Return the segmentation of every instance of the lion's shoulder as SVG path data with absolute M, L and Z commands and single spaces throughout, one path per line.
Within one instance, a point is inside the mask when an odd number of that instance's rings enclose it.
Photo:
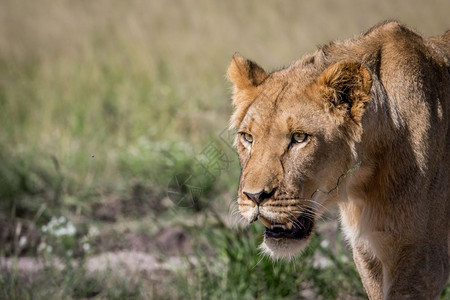
M 385 21 L 374 26 L 362 34 L 362 36 L 377 35 L 381 35 L 392 34 L 407 37 L 413 37 L 420 38 L 420 34 L 419 34 L 413 29 L 396 21 L 388 20 L 390 21 Z
M 450 54 L 450 31 L 438 37 L 427 39 L 423 37 L 415 30 L 396 21 L 387 21 L 378 24 L 361 34 L 353 38 L 342 41 L 334 41 L 319 48 L 316 55 L 320 60 L 321 56 L 326 58 L 326 62 L 332 62 L 344 60 L 356 60 L 369 66 L 380 67 L 380 58 L 385 62 L 404 62 L 408 64 L 413 63 L 418 64 L 425 63 L 425 60 L 434 60 L 442 64 L 443 62 L 448 65 Z

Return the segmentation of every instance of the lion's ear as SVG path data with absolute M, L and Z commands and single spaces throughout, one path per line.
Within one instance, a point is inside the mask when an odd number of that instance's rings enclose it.
M 351 117 L 356 121 L 360 121 L 364 112 L 365 106 L 370 99 L 370 91 L 372 82 L 370 73 L 367 68 L 356 62 L 343 61 L 331 65 L 325 69 L 317 79 L 313 87 L 319 94 L 322 101 L 325 100 L 327 105 L 335 109 L 348 111 Z
M 262 68 L 252 61 L 248 60 L 236 53 L 233 57 L 230 65 L 227 72 L 227 77 L 234 85 L 234 93 L 235 95 L 234 99 L 236 105 L 239 100 L 236 96 L 241 92 L 251 92 L 260 84 L 266 79 L 268 75 Z

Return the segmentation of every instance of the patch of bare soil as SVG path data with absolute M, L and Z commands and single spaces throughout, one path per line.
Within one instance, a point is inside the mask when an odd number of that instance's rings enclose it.
M 175 276 L 173 272 L 187 267 L 187 261 L 178 257 L 173 257 L 163 260 L 155 254 L 136 251 L 119 251 L 117 252 L 107 252 L 92 256 L 87 258 L 84 265 L 88 273 L 112 274 L 129 278 L 135 278 L 136 276 L 150 284 L 167 283 Z M 50 266 L 57 270 L 63 270 L 66 266 L 58 259 L 53 259 L 50 261 L 46 261 L 42 258 L 30 257 L 9 258 L 0 258 L 0 272 L 5 273 L 14 273 L 19 277 L 21 281 L 28 281 L 36 275 L 39 275 L 44 268 Z M 74 266 L 78 264 L 78 259 L 71 262 Z
M 138 182 L 133 185 L 126 197 L 119 197 L 114 195 L 104 198 L 93 204 L 92 208 L 94 217 L 99 220 L 106 222 L 116 222 L 120 217 L 127 216 L 143 216 L 149 214 L 160 214 L 168 209 L 167 203 L 162 196 L 160 191 L 155 190 L 155 189 Z
M 150 275 L 154 273 L 158 273 L 160 271 L 173 271 L 178 269 L 185 264 L 179 257 L 171 257 L 163 261 L 156 255 L 149 253 L 134 251 L 119 251 L 117 252 L 108 252 L 90 257 L 86 260 L 86 268 L 91 272 L 113 270 L 127 274 L 141 274 Z
M 130 232 L 126 233 L 108 232 L 100 234 L 96 239 L 94 243 L 98 253 L 106 252 L 127 251 L 132 251 L 161 254 L 164 256 L 170 256 L 187 255 L 192 253 L 192 238 L 182 227 L 167 227 L 160 229 L 154 237 L 143 233 Z
M 161 280 L 165 276 L 169 276 L 171 272 L 184 266 L 185 263 L 184 256 L 192 253 L 192 239 L 185 230 L 180 227 L 167 227 L 159 231 L 158 234 L 152 237 L 144 234 L 131 232 L 124 235 L 118 235 L 114 233 L 106 234 L 100 234 L 96 241 L 95 246 L 97 250 L 97 254 L 87 257 L 85 261 L 85 266 L 89 272 L 105 272 L 109 270 L 113 270 L 124 275 L 139 274 L 150 280 L 155 281 Z M 46 266 L 46 262 L 43 258 L 37 257 L 25 257 L 6 257 L 0 258 L 0 270 L 15 270 L 19 273 L 28 274 L 37 273 Z M 50 264 L 54 267 L 61 270 L 64 266 L 60 260 L 56 259 L 52 259 Z M 72 263 L 76 264 L 78 260 L 74 259 Z

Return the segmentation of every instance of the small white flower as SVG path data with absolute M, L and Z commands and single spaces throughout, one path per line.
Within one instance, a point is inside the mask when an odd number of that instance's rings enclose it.
M 46 250 L 48 253 L 51 253 L 53 249 L 51 245 L 47 245 Z
M 76 233 L 76 229 L 72 223 L 68 223 L 66 229 L 66 234 L 69 235 L 74 235 Z
M 48 227 L 51 228 L 52 228 L 56 225 L 58 221 L 57 221 L 56 217 L 52 217 L 49 223 L 48 222 Z
M 332 261 L 326 257 L 321 256 L 317 255 L 318 256 L 315 256 L 313 264 L 314 268 L 319 269 L 325 269 L 333 265 Z
M 65 225 L 67 226 L 56 228 L 52 231 L 52 235 L 56 236 L 57 237 L 65 235 L 73 236 L 76 232 L 76 230 L 75 226 L 71 223 L 70 222 Z
M 91 226 L 89 227 L 88 236 L 93 237 L 98 236 L 100 233 L 99 229 L 95 226 Z
M 21 236 L 19 240 L 19 247 L 24 247 L 27 242 L 27 237 L 25 236 Z
M 64 228 L 60 228 L 55 230 L 52 232 L 52 235 L 56 236 L 57 237 L 58 237 L 65 234 L 65 230 Z
M 323 248 L 327 248 L 329 246 L 329 242 L 327 240 L 323 240 L 322 242 L 321 240 L 320 246 Z
M 84 251 L 87 252 L 90 250 L 90 246 L 89 243 L 84 243 L 83 246 L 82 245 Z

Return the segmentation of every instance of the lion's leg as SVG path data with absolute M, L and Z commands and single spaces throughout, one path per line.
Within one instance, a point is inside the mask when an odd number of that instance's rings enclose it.
M 441 245 L 422 245 L 418 247 L 411 246 L 407 247 L 403 247 L 399 253 L 398 258 L 390 267 L 384 266 L 384 290 L 386 294 L 386 299 L 436 299 L 439 295 L 445 284 L 449 275 L 449 264 L 446 247 Z
M 363 285 L 368 295 L 371 300 L 376 300 L 383 299 L 382 280 L 383 280 L 382 271 L 382 267 L 380 261 L 375 258 L 362 247 L 353 247 L 353 258 L 363 283 Z

